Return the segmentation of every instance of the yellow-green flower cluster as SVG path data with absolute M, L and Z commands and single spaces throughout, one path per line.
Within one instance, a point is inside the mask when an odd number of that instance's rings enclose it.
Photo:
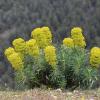
M 74 27 L 71 31 L 71 38 L 73 39 L 74 43 L 75 46 L 79 46 L 84 48 L 86 45 L 85 39 L 82 33 L 82 29 L 79 27 Z
M 12 65 L 12 66 L 15 70 L 19 70 L 23 68 L 23 62 L 19 54 L 16 52 L 15 51 L 13 48 L 9 47 L 9 48 L 5 50 L 5 55 L 6 55 L 8 60 Z
M 39 49 L 35 39 L 31 39 L 28 41 L 24 41 L 24 39 L 20 38 L 17 39 L 15 39 L 12 43 L 14 48 L 10 47 L 9 48 L 5 50 L 5 54 L 7 58 L 12 65 L 12 66 L 15 70 L 19 70 L 19 69 L 23 68 L 23 62 L 24 58 L 23 60 L 24 56 L 26 56 L 26 54 L 29 54 L 30 56 L 37 57 L 39 56 Z
M 25 54 L 26 50 L 26 44 L 24 40 L 25 39 L 19 38 L 17 39 L 15 39 L 12 43 L 16 52 L 18 52 L 22 54 Z
M 30 40 L 26 42 L 26 46 L 28 54 L 34 57 L 38 57 L 39 55 L 39 49 L 35 39 L 30 39 Z
M 41 28 L 45 35 L 49 45 L 50 44 L 52 43 L 52 35 L 50 30 L 49 27 L 43 27 Z
M 91 49 L 90 56 L 90 64 L 95 67 L 99 67 L 100 65 L 100 48 L 98 47 L 94 47 Z
M 74 44 L 73 39 L 69 38 L 64 38 L 63 43 L 64 46 L 70 47 L 74 47 Z
M 37 43 L 40 48 L 44 48 L 52 43 L 52 35 L 50 29 L 47 27 L 43 27 L 41 28 L 37 28 L 32 31 L 32 35 L 31 33 L 33 39 L 36 39 Z
M 9 57 L 12 53 L 16 53 L 15 52 L 14 48 L 10 47 L 6 49 L 5 52 L 4 52 L 7 57 Z
M 56 48 L 53 46 L 48 46 L 44 49 L 45 57 L 46 61 L 52 66 L 55 66 L 57 63 L 56 52 Z

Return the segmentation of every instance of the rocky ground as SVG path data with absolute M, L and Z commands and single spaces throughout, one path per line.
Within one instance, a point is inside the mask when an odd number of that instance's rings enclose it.
M 83 91 L 79 90 L 75 90 L 72 92 L 65 90 L 67 91 L 63 91 L 60 89 L 54 90 L 50 90 L 36 89 L 32 89 L 34 90 L 23 91 L 25 92 L 19 91 L 14 92 L 16 91 L 0 91 L 0 100 L 100 100 L 100 89 L 94 90 L 89 90 Z

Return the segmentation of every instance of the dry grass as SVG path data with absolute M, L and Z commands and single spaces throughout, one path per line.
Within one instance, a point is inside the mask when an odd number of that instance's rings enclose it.
M 15 91 L 17 92 L 11 91 L 0 91 L 0 100 L 100 100 L 100 89 L 95 90 L 81 91 L 77 90 L 79 91 L 76 90 L 72 92 L 68 91 L 64 91 L 64 92 L 59 89 L 55 90 L 48 90 L 36 89 L 32 89 L 34 90 L 23 91 L 25 92 L 19 91 Z

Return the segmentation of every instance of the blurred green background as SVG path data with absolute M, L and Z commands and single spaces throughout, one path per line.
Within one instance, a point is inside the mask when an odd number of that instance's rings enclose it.
M 28 35 L 29 37 L 31 32 L 33 28 L 40 26 L 44 26 L 45 25 L 50 27 L 54 36 L 55 43 L 56 42 L 60 42 L 64 37 L 69 36 L 70 30 L 71 28 L 75 26 L 79 26 L 83 28 L 84 30 L 84 34 L 88 43 L 88 47 L 89 46 L 93 45 L 100 46 L 100 23 L 100 0 L 0 0 L 0 39 L 2 43 L 2 40 L 5 41 L 5 39 L 9 38 L 9 35 L 14 34 L 22 34 L 24 37 Z M 26 35 L 23 35 L 24 34 Z

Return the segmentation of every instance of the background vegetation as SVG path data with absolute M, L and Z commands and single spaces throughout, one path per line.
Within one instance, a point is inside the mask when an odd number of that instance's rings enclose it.
M 12 0 L 0 0 L 0 34 L 2 34 L 0 37 L 4 37 L 3 34 L 6 33 L 5 35 L 12 33 L 20 33 L 18 34 L 26 33 L 26 35 L 30 35 L 31 30 L 36 27 L 46 25 L 51 27 L 52 31 L 55 36 L 55 40 L 58 41 L 59 41 L 65 37 L 65 36 L 69 35 L 70 29 L 71 28 L 74 26 L 80 26 L 86 31 L 84 32 L 87 38 L 89 46 L 90 46 L 93 44 L 100 45 L 99 43 L 100 41 L 100 37 L 98 37 L 100 32 L 100 27 L 99 29 L 100 23 L 100 19 L 99 15 L 100 7 L 100 0 L 78 0 L 70 0 L 72 1 L 66 0 L 26 0 L 16 0 L 18 1 Z

